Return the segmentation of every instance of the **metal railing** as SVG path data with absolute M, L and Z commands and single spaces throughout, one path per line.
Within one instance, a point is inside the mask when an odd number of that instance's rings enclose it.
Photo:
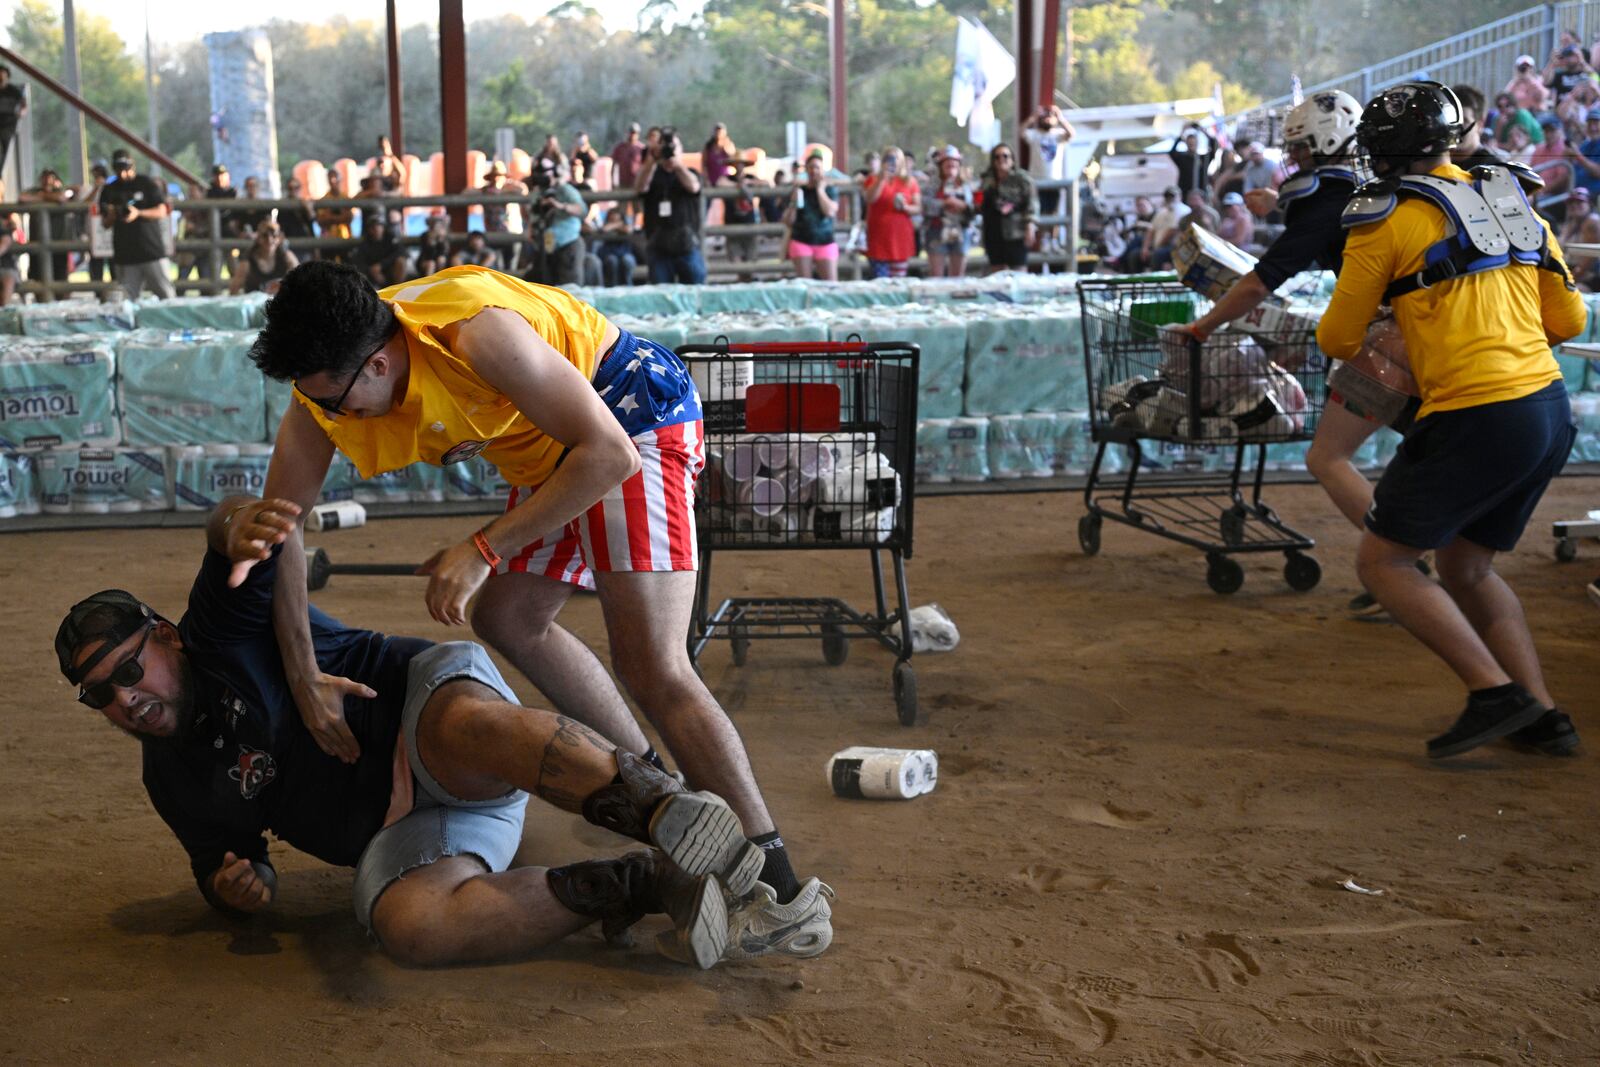
M 1592 32 L 1600 30 L 1600 0 L 1569 0 L 1563 3 L 1539 5 L 1344 75 L 1304 88 L 1303 94 L 1335 89 L 1347 92 L 1364 104 L 1388 86 L 1425 77 L 1448 84 L 1470 84 L 1481 90 L 1490 101 L 1507 84 L 1515 72 L 1515 58 L 1523 53 L 1534 56 L 1540 68 L 1553 52 L 1562 29 L 1573 29 L 1586 49 Z M 1229 124 L 1285 110 L 1293 101 L 1287 93 L 1227 118 Z
M 172 210 L 184 219 L 206 216 L 205 236 L 175 238 L 169 246 L 181 275 L 189 273 L 191 261 L 200 264 L 199 276 L 180 277 L 174 284 L 180 292 L 224 293 L 231 287 L 223 268 L 232 268 L 235 256 L 252 247 L 251 237 L 227 235 L 227 221 L 233 216 L 280 212 L 309 206 L 313 219 L 320 208 L 355 209 L 357 213 L 439 208 L 518 207 L 527 222 L 532 211 L 530 196 L 491 197 L 475 195 L 298 200 L 182 199 L 169 201 Z M 30 255 L 30 277 L 20 281 L 16 292 L 55 300 L 77 292 L 113 293 L 121 287 L 116 281 L 79 281 L 54 277 L 57 254 L 92 255 L 87 227 L 100 224 L 86 202 L 71 200 L 61 203 L 38 201 L 0 204 L 0 212 L 15 211 L 26 220 L 29 239 L 13 251 Z M 865 276 L 866 255 L 844 244 L 850 225 L 864 216 L 859 185 L 841 182 L 832 186 L 842 200 L 838 239 L 841 247 L 841 280 L 858 280 Z M 714 255 L 705 255 L 708 278 L 793 277 L 792 263 L 781 257 L 755 260 L 731 260 L 725 240 Z M 285 245 L 303 259 L 307 252 L 351 253 L 362 245 L 359 237 L 296 236 L 285 239 Z M 780 237 L 788 231 L 781 223 L 703 225 L 702 238 Z M 580 191 L 588 204 L 608 204 L 643 199 L 633 190 Z M 528 245 L 530 237 L 522 232 L 484 233 L 487 244 L 501 250 Z M 1066 251 L 1030 254 L 1030 263 L 1070 268 Z M 729 200 L 741 195 L 736 187 L 703 188 L 705 198 Z M 1069 212 L 1039 217 L 1040 226 L 1064 226 L 1070 222 Z M 422 243 L 419 236 L 400 236 L 400 248 L 409 251 Z M 1038 188 L 1071 190 L 1070 182 L 1042 181 Z M 968 256 L 968 267 L 981 269 L 988 263 L 980 253 Z M 466 232 L 451 231 L 452 252 L 465 240 Z M 643 261 L 635 270 L 635 279 L 649 276 Z M 758 200 L 770 187 L 753 191 Z M 56 237 L 72 229 L 76 237 Z

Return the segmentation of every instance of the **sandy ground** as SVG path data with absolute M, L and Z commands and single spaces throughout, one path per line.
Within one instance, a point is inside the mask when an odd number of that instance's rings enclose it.
M 1423 759 L 1423 740 L 1451 722 L 1461 696 L 1443 668 L 1397 627 L 1346 620 L 1353 538 L 1313 486 L 1277 486 L 1268 499 L 1317 539 L 1327 577 L 1311 594 L 1287 590 L 1275 555 L 1248 561 L 1244 590 L 1229 598 L 1209 592 L 1196 553 L 1110 525 L 1095 559 L 1075 546 L 1080 500 L 1069 494 L 924 498 L 910 576 L 913 603 L 941 602 L 963 631 L 957 652 L 915 660 L 923 717 L 909 730 L 895 723 L 887 652 L 856 643 L 845 666 L 827 668 L 813 643 L 756 643 L 743 669 L 717 644 L 704 659 L 707 680 L 737 721 L 798 866 L 838 889 L 835 946 L 816 961 L 767 960 L 693 973 L 639 949 L 610 951 L 590 932 L 520 964 L 427 972 L 402 969 L 368 947 L 349 912 L 350 875 L 278 846 L 281 899 L 273 914 L 233 927 L 200 902 L 181 853 L 139 787 L 137 747 L 72 702 L 48 649 L 65 605 L 102 584 L 123 585 L 176 613 L 201 548 L 195 529 L 31 534 L 0 537 L 0 620 L 21 639 L 0 665 L 6 712 L 0 731 L 0 1062 L 25 1064 L 538 1063 L 1162 1064 L 1593 1064 L 1600 1055 L 1599 771 L 1592 755 L 1559 762 L 1494 746 L 1441 766 Z M 1600 568 L 1600 545 L 1588 542 L 1577 565 L 1553 563 L 1547 522 L 1600 506 L 1600 480 L 1570 477 L 1555 486 L 1504 572 L 1524 596 L 1555 692 L 1599 745 L 1598 612 L 1581 590 Z M 943 763 L 938 791 L 909 803 L 850 801 L 831 796 L 821 770 L 830 753 L 851 743 L 936 748 Z M 838 592 L 860 606 L 871 602 L 865 554 L 727 554 L 719 557 L 717 594 Z M 353 623 L 440 638 L 411 579 L 337 578 L 317 602 Z M 460 519 L 386 521 L 323 540 L 340 559 L 403 560 L 460 533 Z M 521 859 L 536 863 L 622 850 L 619 840 L 535 802 Z M 591 642 L 603 635 L 595 603 L 574 602 L 568 625 Z M 1339 888 L 1346 877 L 1384 893 L 1370 897 Z

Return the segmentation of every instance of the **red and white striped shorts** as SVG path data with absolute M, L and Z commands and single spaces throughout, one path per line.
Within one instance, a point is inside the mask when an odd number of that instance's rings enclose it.
M 593 572 L 697 570 L 697 542 L 694 513 L 695 481 L 705 461 L 701 420 L 662 427 L 631 438 L 641 455 L 641 469 L 614 488 L 579 517 L 502 560 L 495 572 L 535 574 L 593 589 Z M 507 498 L 508 511 L 537 489 L 514 487 Z

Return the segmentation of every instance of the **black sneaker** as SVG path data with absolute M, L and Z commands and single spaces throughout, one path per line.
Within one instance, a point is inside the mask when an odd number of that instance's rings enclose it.
M 1506 740 L 1517 745 L 1535 749 L 1547 755 L 1562 757 L 1573 755 L 1580 744 L 1578 734 L 1569 716 L 1558 709 L 1548 709 L 1543 716 L 1530 725 L 1506 735 Z
M 1365 621 L 1377 621 L 1386 615 L 1386 610 L 1371 592 L 1364 591 L 1351 599 L 1347 605 L 1347 610 L 1353 618 Z
M 1435 759 L 1457 755 L 1531 725 L 1544 716 L 1548 709 L 1522 687 L 1513 684 L 1512 690 L 1505 696 L 1492 700 L 1469 699 L 1466 707 L 1450 730 L 1427 741 L 1427 755 Z

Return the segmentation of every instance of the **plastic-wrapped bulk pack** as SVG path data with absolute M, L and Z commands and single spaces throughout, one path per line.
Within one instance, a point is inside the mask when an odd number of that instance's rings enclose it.
M 762 315 L 739 315 L 724 313 L 703 317 L 689 324 L 686 330 L 685 343 L 692 345 L 711 345 L 724 338 L 731 342 L 819 342 L 828 339 L 829 329 L 827 320 L 814 313 L 779 312 Z
M 170 510 L 166 450 L 129 448 L 85 449 L 47 449 L 36 454 L 40 498 L 43 511 L 54 514 L 98 514 Z
M 1091 434 L 1090 413 L 1079 411 L 1056 412 L 1058 441 L 1055 466 L 1058 471 L 1073 475 L 1086 474 L 1093 465 L 1098 447 Z M 1126 471 L 1130 463 L 1125 447 L 1114 445 L 1106 449 L 1100 468 L 1101 474 L 1117 474 Z
M 136 327 L 140 329 L 241 331 L 259 328 L 264 318 L 264 306 L 270 298 L 265 292 L 225 296 L 183 297 L 168 299 L 147 298 L 137 305 L 135 317 Z
M 1592 462 L 1600 461 L 1600 394 L 1582 394 L 1571 397 L 1571 406 L 1577 434 L 1571 455 L 1571 461 Z
M 996 479 L 1027 477 L 1048 477 L 1052 475 L 1061 429 L 1057 415 L 1051 412 L 994 416 L 990 418 L 987 444 L 991 476 Z
M 922 419 L 917 426 L 915 461 L 915 477 L 918 484 L 948 483 L 954 480 L 954 465 L 949 432 L 954 420 L 946 418 Z
M 256 334 L 252 332 L 139 330 L 120 345 L 119 401 L 126 442 L 133 444 L 212 443 L 257 443 L 266 440 L 266 407 L 262 375 L 246 356 Z
M 37 476 L 37 454 L 17 451 L 0 451 L 0 519 L 38 514 L 41 506 Z
M 454 463 L 442 468 L 444 500 L 455 502 L 488 501 L 504 503 L 511 487 L 492 463 L 480 456 L 473 456 L 460 463 Z
M 0 308 L 0 336 L 12 336 L 21 334 L 20 310 L 23 305 L 19 304 L 13 304 Z
M 987 444 L 989 424 L 988 417 L 964 417 L 951 418 L 947 436 L 949 446 L 951 479 L 960 482 L 982 482 L 990 479 Z
M 18 312 L 21 334 L 32 337 L 59 337 L 89 334 L 128 332 L 135 327 L 136 305 L 126 300 L 95 302 L 73 300 L 21 306 Z
M 288 383 L 269 379 L 261 375 L 265 413 L 265 436 L 268 441 L 274 440 L 284 415 L 290 404 L 294 403 L 292 395 L 293 387 Z
M 968 312 L 965 402 L 965 414 L 975 416 L 1058 410 L 1087 405 L 1080 335 L 1080 314 L 1075 304 L 1059 303 L 1027 306 L 981 305 Z
M 693 315 L 699 312 L 699 287 L 675 285 L 652 285 L 647 286 L 606 288 L 589 291 L 590 302 L 605 316 L 658 316 Z
M 609 316 L 611 321 L 621 329 L 625 329 L 643 339 L 675 351 L 683 344 L 687 327 L 694 321 L 687 316 L 662 317 L 658 316 L 642 317 L 623 315 Z
M 354 486 L 354 500 L 364 505 L 384 503 L 419 503 L 442 502 L 445 498 L 444 468 L 424 463 L 416 463 L 404 468 L 380 474 L 370 479 L 357 481 Z
M 741 313 L 801 310 L 807 306 L 807 291 L 803 286 L 792 283 L 738 283 L 723 285 L 706 286 L 698 290 L 698 310 L 701 315 L 720 313 Z
M 119 443 L 121 434 L 114 410 L 112 388 L 116 359 L 109 338 L 82 337 L 36 341 L 18 340 L 0 348 L 0 448 L 87 444 L 103 448 Z
M 943 307 L 913 304 L 870 313 L 842 312 L 830 323 L 830 340 L 845 341 L 855 337 L 868 342 L 902 342 L 920 345 L 918 375 L 918 418 L 948 418 L 962 414 L 964 383 L 966 368 L 966 324 L 963 319 Z
M 854 282 L 832 282 L 809 280 L 804 283 L 807 295 L 806 307 L 821 310 L 844 310 L 860 308 L 893 306 L 907 303 L 914 286 L 885 284 L 865 285 Z
M 213 443 L 202 445 L 173 445 L 167 449 L 173 475 L 174 509 L 180 511 L 209 511 L 227 497 L 237 495 L 259 496 L 263 494 L 272 449 L 270 445 Z

